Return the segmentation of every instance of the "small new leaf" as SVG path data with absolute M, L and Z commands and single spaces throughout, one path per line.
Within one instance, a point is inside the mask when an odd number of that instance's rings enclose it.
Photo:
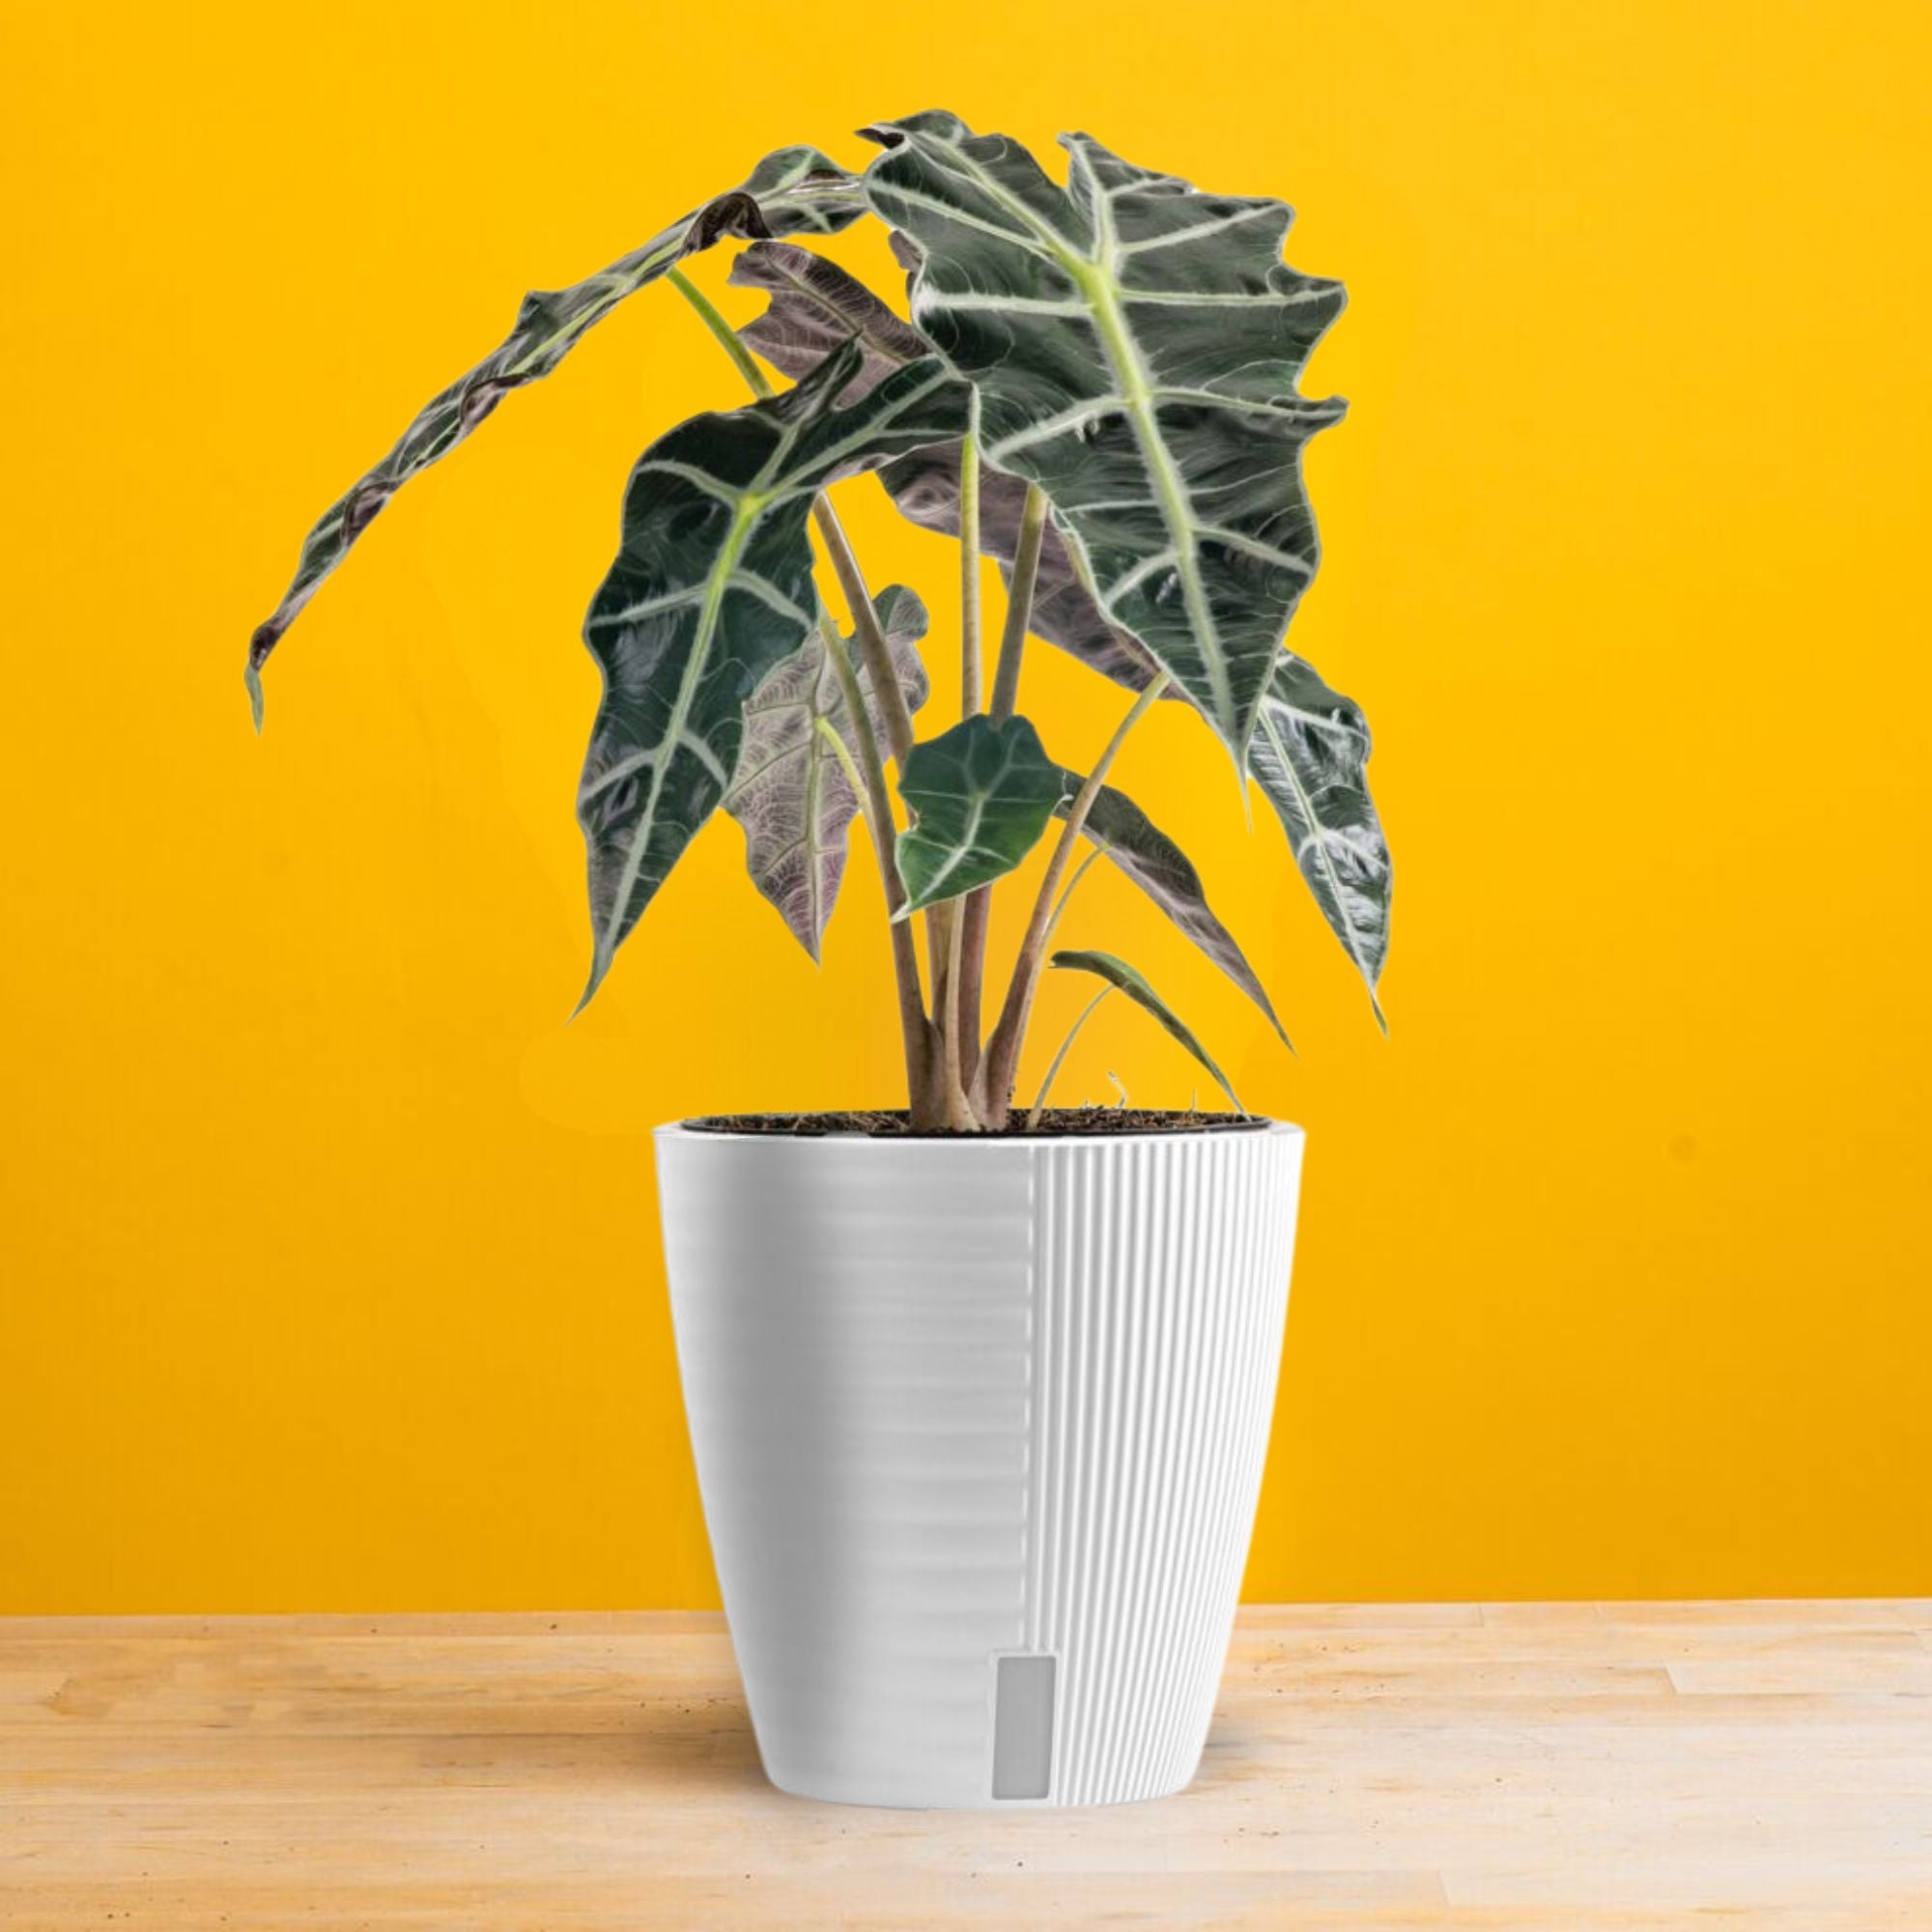
M 1018 715 L 998 725 L 982 715 L 967 719 L 939 737 L 915 747 L 900 776 L 899 790 L 915 817 L 896 841 L 897 862 L 909 898 L 899 917 L 987 884 L 1018 866 L 1041 836 L 1062 799 L 1065 779 L 1063 768 L 1047 757 L 1033 724 Z
M 1246 1112 L 1231 1085 L 1191 1030 L 1173 1012 L 1136 970 L 1116 956 L 1105 952 L 1073 950 L 1055 952 L 1049 963 L 1058 969 L 1082 971 L 1095 975 L 1116 987 L 1151 1014 L 1214 1079 L 1236 1113 Z

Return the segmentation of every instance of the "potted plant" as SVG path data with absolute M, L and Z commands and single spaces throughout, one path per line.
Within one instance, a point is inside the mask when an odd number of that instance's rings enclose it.
M 681 1376 L 720 1582 L 767 1773 L 791 1792 L 889 1804 L 1079 1804 L 1156 1796 L 1186 1784 L 1201 1755 L 1238 1591 L 1268 1435 L 1296 1209 L 1301 1130 L 1246 1115 L 1203 1044 L 1135 970 L 1114 954 L 1054 943 L 1083 869 L 1103 857 L 1140 886 L 1281 1030 L 1265 992 L 1179 848 L 1107 777 L 1122 738 L 1155 701 L 1190 703 L 1283 820 L 1302 877 L 1373 993 L 1387 945 L 1390 862 L 1363 775 L 1370 740 L 1360 713 L 1281 641 L 1318 560 L 1300 452 L 1344 408 L 1296 393 L 1301 366 L 1344 303 L 1342 287 L 1285 267 L 1283 203 L 1204 193 L 1073 135 L 1063 186 L 1019 144 L 932 112 L 864 130 L 882 151 L 862 175 L 796 147 L 583 284 L 527 298 L 505 343 L 426 407 L 390 453 L 315 526 L 283 603 L 252 639 L 246 678 L 260 727 L 262 667 L 292 620 L 398 487 L 475 429 L 507 391 L 548 374 L 593 324 L 648 282 L 670 280 L 730 355 L 753 398 L 675 427 L 643 451 L 625 492 L 621 547 L 584 623 L 605 682 L 579 793 L 594 928 L 587 1001 L 670 868 L 720 808 L 744 828 L 751 877 L 814 958 L 838 895 L 851 821 L 862 819 L 884 885 L 907 1095 L 903 1111 L 687 1121 L 658 1132 L 662 1209 Z M 1050 968 L 1099 981 L 1074 1031 L 1114 992 L 1153 1017 L 1203 1065 L 1233 1111 L 1164 1114 L 1049 1106 L 1067 1035 L 1025 1105 L 1014 1098 L 1037 991 Z M 923 735 L 924 606 L 909 589 L 869 587 L 827 492 L 870 471 L 908 518 L 960 538 L 958 720 Z M 1132 696 L 1104 753 L 1086 772 L 1058 764 L 1018 704 L 1029 637 L 1066 650 Z M 887 222 L 909 279 L 909 319 L 794 238 L 834 233 L 869 213 Z M 1043 840 L 1050 852 L 1005 980 L 987 979 L 989 894 Z M 748 241 L 729 276 L 767 301 L 735 331 L 677 266 L 727 235 Z M 1008 589 L 996 640 L 980 604 L 980 557 L 996 558 Z M 848 611 L 837 622 L 816 589 L 813 536 Z

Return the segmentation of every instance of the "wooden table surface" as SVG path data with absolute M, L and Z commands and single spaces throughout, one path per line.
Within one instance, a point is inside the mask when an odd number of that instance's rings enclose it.
M 981 1814 L 867 1811 L 787 1800 L 763 1783 L 722 1622 L 700 1614 L 0 1621 L 0 1923 L 10 1928 L 435 1928 L 857 1927 L 1506 1927 L 1547 1932 L 1682 1924 L 1932 1929 L 1932 1603 L 1257 1607 L 1244 1610 L 1201 1777 L 1178 1799 L 1103 1810 Z

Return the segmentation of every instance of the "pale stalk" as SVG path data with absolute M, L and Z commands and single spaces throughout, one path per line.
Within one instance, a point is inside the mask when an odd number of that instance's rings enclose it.
M 680 268 L 671 267 L 665 277 L 690 304 L 731 359 L 741 375 L 756 395 L 763 399 L 773 397 L 775 390 L 728 322 Z
M 814 501 L 811 513 L 851 614 L 859 650 L 873 682 L 894 760 L 902 768 L 916 741 L 912 717 L 894 668 L 890 647 L 878 621 L 867 584 L 849 542 L 827 497 L 822 494 Z
M 968 428 L 961 446 L 959 476 L 959 538 L 961 549 L 961 719 L 977 715 L 981 705 L 980 592 L 980 457 L 978 439 L 980 404 L 978 390 L 971 390 Z
M 959 905 L 950 906 L 943 927 L 948 952 L 948 970 L 945 982 L 947 1003 L 941 1024 L 942 1045 L 943 1102 L 952 1127 L 975 1130 L 980 1124 L 967 1093 L 961 1056 L 962 1038 L 959 1003 L 960 949 L 964 925 Z
M 1047 520 L 1047 499 L 1037 486 L 1030 485 L 1025 498 L 1009 585 L 1008 604 L 989 714 L 996 724 L 1011 717 L 1016 706 L 1019 679 Z
M 1029 627 L 1047 516 L 1047 499 L 1037 486 L 1029 485 L 1024 501 L 1013 567 L 1010 576 L 999 656 L 988 716 L 996 725 L 1008 722 L 1015 711 L 1022 660 Z M 991 906 L 991 887 L 986 885 L 968 895 L 962 911 L 956 1009 L 962 1038 L 961 1061 L 966 1080 L 973 1082 L 979 1070 L 984 972 Z M 962 460 L 961 538 L 968 581 L 973 582 L 977 608 L 977 576 L 979 543 L 978 461 L 976 445 L 969 439 L 974 479 L 972 532 L 968 538 L 965 491 L 966 469 Z M 978 709 L 977 639 L 968 711 Z
M 1094 803 L 1127 734 L 1168 687 L 1169 675 L 1163 671 L 1138 696 L 1085 779 L 1073 802 L 1040 885 L 999 1019 L 988 1041 L 976 1083 L 976 1109 L 989 1126 L 1004 1127 L 1009 1117 L 1018 1058 L 1043 960 L 1045 943 L 1060 887 Z
M 917 952 L 908 923 L 895 917 L 907 898 L 895 860 L 895 830 L 879 750 L 858 677 L 835 624 L 822 617 L 821 633 L 828 658 L 835 670 L 859 747 L 856 762 L 835 728 L 822 717 L 815 722 L 831 741 L 864 815 L 877 860 L 887 910 L 908 1087 L 908 1103 L 914 1125 L 933 1125 L 933 1029 L 922 998 Z
M 1086 1021 L 1103 1001 L 1116 989 L 1105 985 L 1083 1009 L 1070 1028 L 1049 1066 L 1025 1123 L 1027 1131 L 1032 1132 L 1039 1122 L 1048 1094 L 1065 1058 Z
M 1050 943 L 1077 889 L 1089 870 L 1103 854 L 1104 848 L 1096 843 L 1079 866 L 1061 895 L 1049 919 L 1042 940 L 1042 950 Z

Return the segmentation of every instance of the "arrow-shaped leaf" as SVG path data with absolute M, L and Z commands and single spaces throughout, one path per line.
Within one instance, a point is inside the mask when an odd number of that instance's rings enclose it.
M 1211 1075 L 1236 1113 L 1246 1112 L 1230 1084 L 1191 1030 L 1173 1012 L 1136 970 L 1118 957 L 1102 951 L 1056 951 L 1049 963 L 1055 968 L 1090 972 L 1111 983 L 1150 1013 Z
M 842 268 L 794 243 L 761 240 L 738 254 L 729 277 L 733 283 L 766 291 L 769 307 L 738 331 L 743 340 L 775 367 L 797 381 L 811 371 L 835 346 L 856 336 L 866 356 L 852 388 L 859 393 L 895 367 L 933 352 L 918 331 Z M 1141 690 L 1153 674 L 1152 660 L 1134 639 L 1110 622 L 1080 577 L 1077 562 L 1059 532 L 1049 525 L 1041 547 L 1029 629 L 1114 680 Z M 879 478 L 908 520 L 948 536 L 959 534 L 959 444 L 955 442 L 924 448 L 882 468 Z M 1023 478 L 983 469 L 980 481 L 980 547 L 1009 576 L 1016 552 L 1027 485 Z
M 1365 779 L 1372 739 L 1359 707 L 1330 689 L 1306 662 L 1291 653 L 1281 653 L 1265 692 L 1251 754 L 1253 775 L 1282 821 L 1302 875 L 1325 919 L 1365 979 L 1378 1022 L 1382 1017 L 1375 990 L 1387 952 L 1392 881 L 1390 854 Z
M 1032 723 L 1017 715 L 998 725 L 981 714 L 915 748 L 900 774 L 899 790 L 914 813 L 913 823 L 896 840 L 897 861 L 909 898 L 898 917 L 991 882 L 1015 867 L 1037 843 L 1062 798 L 1066 778 L 1063 768 L 1047 757 Z
M 585 639 L 604 671 L 604 691 L 587 755 L 578 809 L 588 847 L 595 949 L 586 1000 L 608 971 L 616 949 L 735 777 L 744 731 L 744 706 L 768 673 L 801 647 L 818 615 L 807 519 L 817 491 L 923 443 L 962 434 L 968 401 L 964 389 L 933 359 L 903 367 L 849 409 L 836 403 L 858 365 L 860 351 L 848 346 L 791 392 L 733 412 L 697 416 L 651 445 L 633 471 L 625 498 L 622 548 L 585 620 Z
M 815 726 L 820 718 L 851 745 L 852 722 L 819 630 L 811 632 L 801 649 L 767 675 L 744 709 L 745 733 L 734 779 L 721 804 L 745 829 L 748 867 L 753 881 L 815 961 L 837 897 L 846 859 L 847 830 L 860 806 L 838 758 Z M 929 687 L 916 646 L 927 628 L 926 611 L 918 596 L 895 584 L 879 593 L 873 603 L 910 711 L 924 702 Z M 880 738 L 886 727 L 870 693 L 868 669 L 861 663 L 856 670 Z
M 490 414 L 505 393 L 550 374 L 588 329 L 633 293 L 658 278 L 684 256 L 708 247 L 724 234 L 751 236 L 837 231 L 864 211 L 853 177 L 811 147 L 791 147 L 767 155 L 742 185 L 686 215 L 604 270 L 565 290 L 526 296 L 510 334 L 487 358 L 430 400 L 387 455 L 329 508 L 306 538 L 297 573 L 277 609 L 253 634 L 248 660 L 250 690 L 260 711 L 259 669 L 304 606 L 399 488 L 454 447 Z
M 1302 873 L 1329 924 L 1373 988 L 1388 946 L 1389 856 L 1366 785 L 1367 727 L 1357 707 L 1330 691 L 1303 660 L 1276 652 L 1251 749 L 1251 771 L 1286 826 Z M 866 353 L 854 388 L 877 381 L 897 359 L 917 355 L 928 346 L 921 334 L 842 269 L 793 243 L 760 241 L 739 254 L 731 279 L 768 292 L 768 310 L 739 332 L 775 366 L 797 379 L 814 369 L 832 345 L 857 335 Z M 1030 629 L 1131 690 L 1144 689 L 1153 671 L 1143 646 L 1107 617 L 1082 580 L 1076 555 L 1050 526 L 1042 551 Z M 883 467 L 879 478 L 911 522 L 957 536 L 959 444 L 928 445 Z M 1022 480 L 986 469 L 981 475 L 981 547 L 1009 569 L 1016 548 L 1024 487 Z M 1276 1019 L 1263 992 L 1177 911 L 1177 921 Z M 1161 893 L 1119 860 L 1158 899 Z M 1094 809 L 1104 816 L 1111 787 Z
M 1093 800 L 1082 831 L 1174 921 L 1177 925 L 1260 1007 L 1285 1044 L 1290 1043 L 1265 991 L 1235 939 L 1209 908 L 1199 872 L 1181 851 L 1124 792 L 1104 784 Z M 1069 773 L 1067 792 L 1057 811 L 1064 817 L 1080 780 Z
M 912 298 L 914 325 L 980 392 L 986 461 L 1039 484 L 1072 541 L 1107 618 L 1138 639 L 1178 681 L 1243 763 L 1281 636 L 1317 566 L 1316 529 L 1299 470 L 1303 444 L 1344 412 L 1339 401 L 1309 402 L 1294 388 L 1305 359 L 1344 303 L 1340 284 L 1300 275 L 1279 260 L 1292 212 L 1281 202 L 1202 194 L 1180 180 L 1131 166 L 1084 135 L 1069 136 L 1069 185 L 1054 185 L 1023 148 L 1003 136 L 978 137 L 952 115 L 927 114 L 866 130 L 887 147 L 864 179 L 869 204 L 921 246 Z

